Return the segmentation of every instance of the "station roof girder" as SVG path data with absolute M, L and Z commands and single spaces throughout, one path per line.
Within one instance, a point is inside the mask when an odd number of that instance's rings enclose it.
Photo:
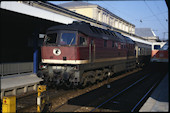
M 66 16 L 54 13 L 46 10 L 31 6 L 18 2 L 14 1 L 1 1 L 1 5 L 0 8 L 8 10 L 19 13 L 27 15 L 36 17 L 52 21 L 57 22 L 64 24 L 69 24 L 73 22 L 74 21 L 75 21 L 77 20 Z

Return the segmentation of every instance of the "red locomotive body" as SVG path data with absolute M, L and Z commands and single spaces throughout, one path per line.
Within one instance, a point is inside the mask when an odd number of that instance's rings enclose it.
M 92 84 L 99 80 L 99 81 L 115 73 L 135 68 L 136 67 L 135 46 L 134 42 L 127 37 L 125 37 L 120 34 L 119 33 L 95 27 L 83 22 L 74 22 L 73 24 L 57 26 L 49 28 L 45 37 L 44 43 L 41 49 L 42 59 L 42 63 L 48 64 L 48 68 L 45 70 L 43 70 L 43 75 L 38 75 L 46 79 L 44 80 L 52 84 L 56 84 L 58 85 L 63 83 L 68 86 L 73 85 L 78 85 L 85 86 L 90 83 Z
M 43 63 L 64 64 L 77 64 L 90 63 L 90 60 L 88 59 L 95 60 L 94 62 L 110 61 L 111 59 L 111 61 L 115 59 L 126 59 L 127 55 L 127 50 L 130 51 L 134 52 L 134 45 L 132 44 L 126 44 L 126 40 L 122 43 L 117 41 L 117 42 L 110 40 L 99 39 L 90 37 L 85 37 L 87 42 L 86 43 L 85 45 L 81 47 L 82 46 L 76 45 L 72 46 L 66 45 L 68 46 L 44 46 L 41 48 L 42 54 L 42 61 Z M 94 45 L 91 45 L 90 40 L 93 41 Z M 133 52 L 130 56 L 134 56 Z M 128 45 L 130 50 L 127 49 Z M 79 36 L 77 37 L 81 37 L 82 34 Z M 57 51 L 57 55 L 56 53 Z M 120 58 L 117 58 L 118 57 Z

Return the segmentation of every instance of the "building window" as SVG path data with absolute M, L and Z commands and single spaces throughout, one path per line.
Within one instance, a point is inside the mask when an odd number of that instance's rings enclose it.
M 101 13 L 102 12 L 98 11 L 98 20 L 101 21 Z
M 76 12 L 76 10 L 73 10 L 73 12 Z
M 115 27 L 118 28 L 118 20 L 115 20 Z
M 113 17 L 113 27 L 115 27 L 115 19 Z
M 126 27 L 125 31 L 129 32 L 128 31 L 128 25 L 126 25 Z
M 103 22 L 107 23 L 107 14 L 105 13 L 103 13 Z
M 110 18 L 110 23 L 109 23 L 112 27 L 113 23 L 113 18 Z
M 103 17 L 103 23 L 105 19 L 105 14 L 103 13 L 102 19 Z
M 123 30 L 125 30 L 125 24 L 123 24 Z
M 129 32 L 132 33 L 132 27 L 130 25 L 129 30 Z
M 121 27 L 122 23 L 120 21 L 119 25 L 119 29 L 121 29 Z
M 108 14 L 107 17 L 107 24 L 110 24 L 110 19 Z

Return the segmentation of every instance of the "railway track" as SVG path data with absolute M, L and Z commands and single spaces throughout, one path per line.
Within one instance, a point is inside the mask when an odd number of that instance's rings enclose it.
M 124 111 L 127 112 L 128 111 L 132 112 L 136 112 L 138 111 L 140 107 L 142 102 L 149 96 L 151 92 L 160 81 L 161 80 L 156 81 L 156 83 L 154 83 L 152 87 L 143 95 L 141 99 L 138 99 L 135 97 L 136 95 L 139 96 L 136 91 L 136 88 L 140 87 L 139 86 L 139 85 L 141 86 L 146 83 L 146 78 L 147 80 L 149 79 L 151 75 L 149 74 L 146 75 L 140 79 L 138 80 L 137 81 L 126 88 L 117 93 L 110 98 L 105 101 L 97 106 L 89 112 L 101 111 L 99 112 L 105 112 L 109 110 L 110 111 L 115 111 L 115 109 L 120 111 L 120 112 Z M 138 100 L 137 103 L 133 100 Z M 132 105 L 127 105 L 130 103 L 130 104 L 135 103 Z M 130 102 L 128 102 L 129 100 Z M 126 102 L 126 106 L 125 104 Z M 125 106 L 127 107 L 124 107 Z

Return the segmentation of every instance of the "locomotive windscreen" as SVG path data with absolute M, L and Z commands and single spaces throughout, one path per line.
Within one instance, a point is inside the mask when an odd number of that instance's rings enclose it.
M 50 33 L 46 35 L 45 34 L 44 43 L 46 45 L 53 45 L 58 46 L 56 45 L 65 46 L 71 46 L 76 45 L 76 32 L 64 31 L 58 31 L 54 33 Z
M 60 40 L 60 41 L 59 45 L 70 45 L 68 46 L 72 45 L 75 45 L 76 43 L 76 34 L 74 33 L 62 33 Z

